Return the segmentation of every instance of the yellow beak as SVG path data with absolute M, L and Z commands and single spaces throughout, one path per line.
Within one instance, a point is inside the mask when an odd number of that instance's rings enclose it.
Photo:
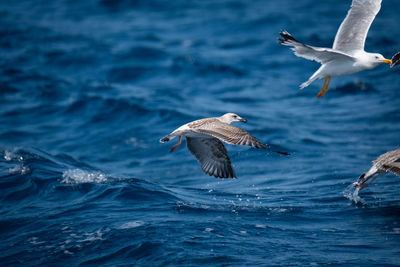
M 392 64 L 392 61 L 389 59 L 384 59 L 380 61 L 383 63 Z

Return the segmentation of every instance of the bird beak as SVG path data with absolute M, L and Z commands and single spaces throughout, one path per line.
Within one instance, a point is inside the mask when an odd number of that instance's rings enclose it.
M 392 61 L 389 59 L 384 59 L 379 62 L 383 63 L 392 64 Z
M 371 176 L 367 177 L 365 176 L 367 175 L 363 174 L 359 177 L 358 181 L 353 183 L 354 188 L 355 187 L 356 187 L 360 188 L 358 189 L 361 190 L 369 186 L 370 182 L 369 184 L 365 183 L 371 178 L 373 177 Z
M 366 182 L 365 175 L 366 174 L 362 174 L 358 179 L 356 183 L 355 181 L 353 184 L 353 186 L 359 186 Z
M 246 123 L 247 123 L 247 120 L 243 118 L 240 118 L 239 121 Z

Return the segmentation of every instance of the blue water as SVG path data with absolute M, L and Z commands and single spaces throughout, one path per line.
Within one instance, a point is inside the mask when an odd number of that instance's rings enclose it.
M 298 88 L 318 67 L 317 63 L 295 57 L 290 50 L 277 44 L 279 30 L 287 30 L 300 40 L 316 45 L 331 46 L 336 31 L 347 11 L 351 1 L 283 0 L 279 1 L 215 0 L 190 1 L 90 0 L 84 1 L 46 0 L 36 1 L 0 1 L 0 262 L 2 266 L 96 266 L 165 265 L 198 266 L 204 265 L 245 266 L 316 266 L 320 265 L 395 266 L 400 264 L 400 179 L 391 174 L 385 175 L 359 194 L 365 201 L 357 204 L 343 196 L 343 191 L 370 167 L 370 161 L 379 155 L 400 146 L 400 75 L 398 68 L 390 69 L 387 65 L 351 76 L 333 78 L 330 89 L 323 99 L 315 98 L 323 83 L 316 82 L 301 92 Z M 159 139 L 184 123 L 204 117 L 219 116 L 226 112 L 234 112 L 247 119 L 247 124 L 238 124 L 262 141 L 292 154 L 286 157 L 251 148 L 226 145 L 239 179 L 216 179 L 202 173 L 200 166 L 184 146 L 174 153 L 167 153 L 174 143 L 160 144 Z M 400 49 L 400 1 L 384 0 L 382 8 L 371 28 L 366 45 L 366 51 L 379 52 L 389 58 Z

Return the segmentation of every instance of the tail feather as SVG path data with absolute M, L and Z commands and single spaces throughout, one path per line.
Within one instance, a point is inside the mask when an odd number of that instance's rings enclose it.
M 319 77 L 315 76 L 314 78 L 314 74 L 313 76 L 309 78 L 306 82 L 304 82 L 299 86 L 301 90 L 305 88 L 306 87 L 307 87 Z
M 300 89 L 305 89 L 303 88 L 307 87 L 313 82 L 318 79 L 322 78 L 321 75 L 322 69 L 323 71 L 323 66 L 321 66 L 308 80 L 300 85 Z
M 316 79 L 312 80 L 311 79 L 307 80 L 306 82 L 303 82 L 300 86 L 301 91 L 303 89 L 306 87 L 307 87 Z

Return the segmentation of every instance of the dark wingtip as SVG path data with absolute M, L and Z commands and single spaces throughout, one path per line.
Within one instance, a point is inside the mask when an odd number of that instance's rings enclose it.
M 285 42 L 290 41 L 298 42 L 291 34 L 286 31 L 282 31 L 279 33 L 282 38 L 278 38 L 278 39 L 280 43 L 280 44 L 284 44 Z
M 291 154 L 287 152 L 285 152 L 272 150 L 269 146 L 261 143 L 261 145 L 260 146 L 256 146 L 256 148 L 260 148 L 276 153 L 280 155 L 282 155 L 287 156 Z
M 400 64 L 400 52 L 397 53 L 393 56 L 391 60 L 392 60 L 392 65 L 391 63 L 390 68 L 392 68 Z
M 278 151 L 272 151 L 280 155 L 289 156 L 290 154 L 291 153 Z

